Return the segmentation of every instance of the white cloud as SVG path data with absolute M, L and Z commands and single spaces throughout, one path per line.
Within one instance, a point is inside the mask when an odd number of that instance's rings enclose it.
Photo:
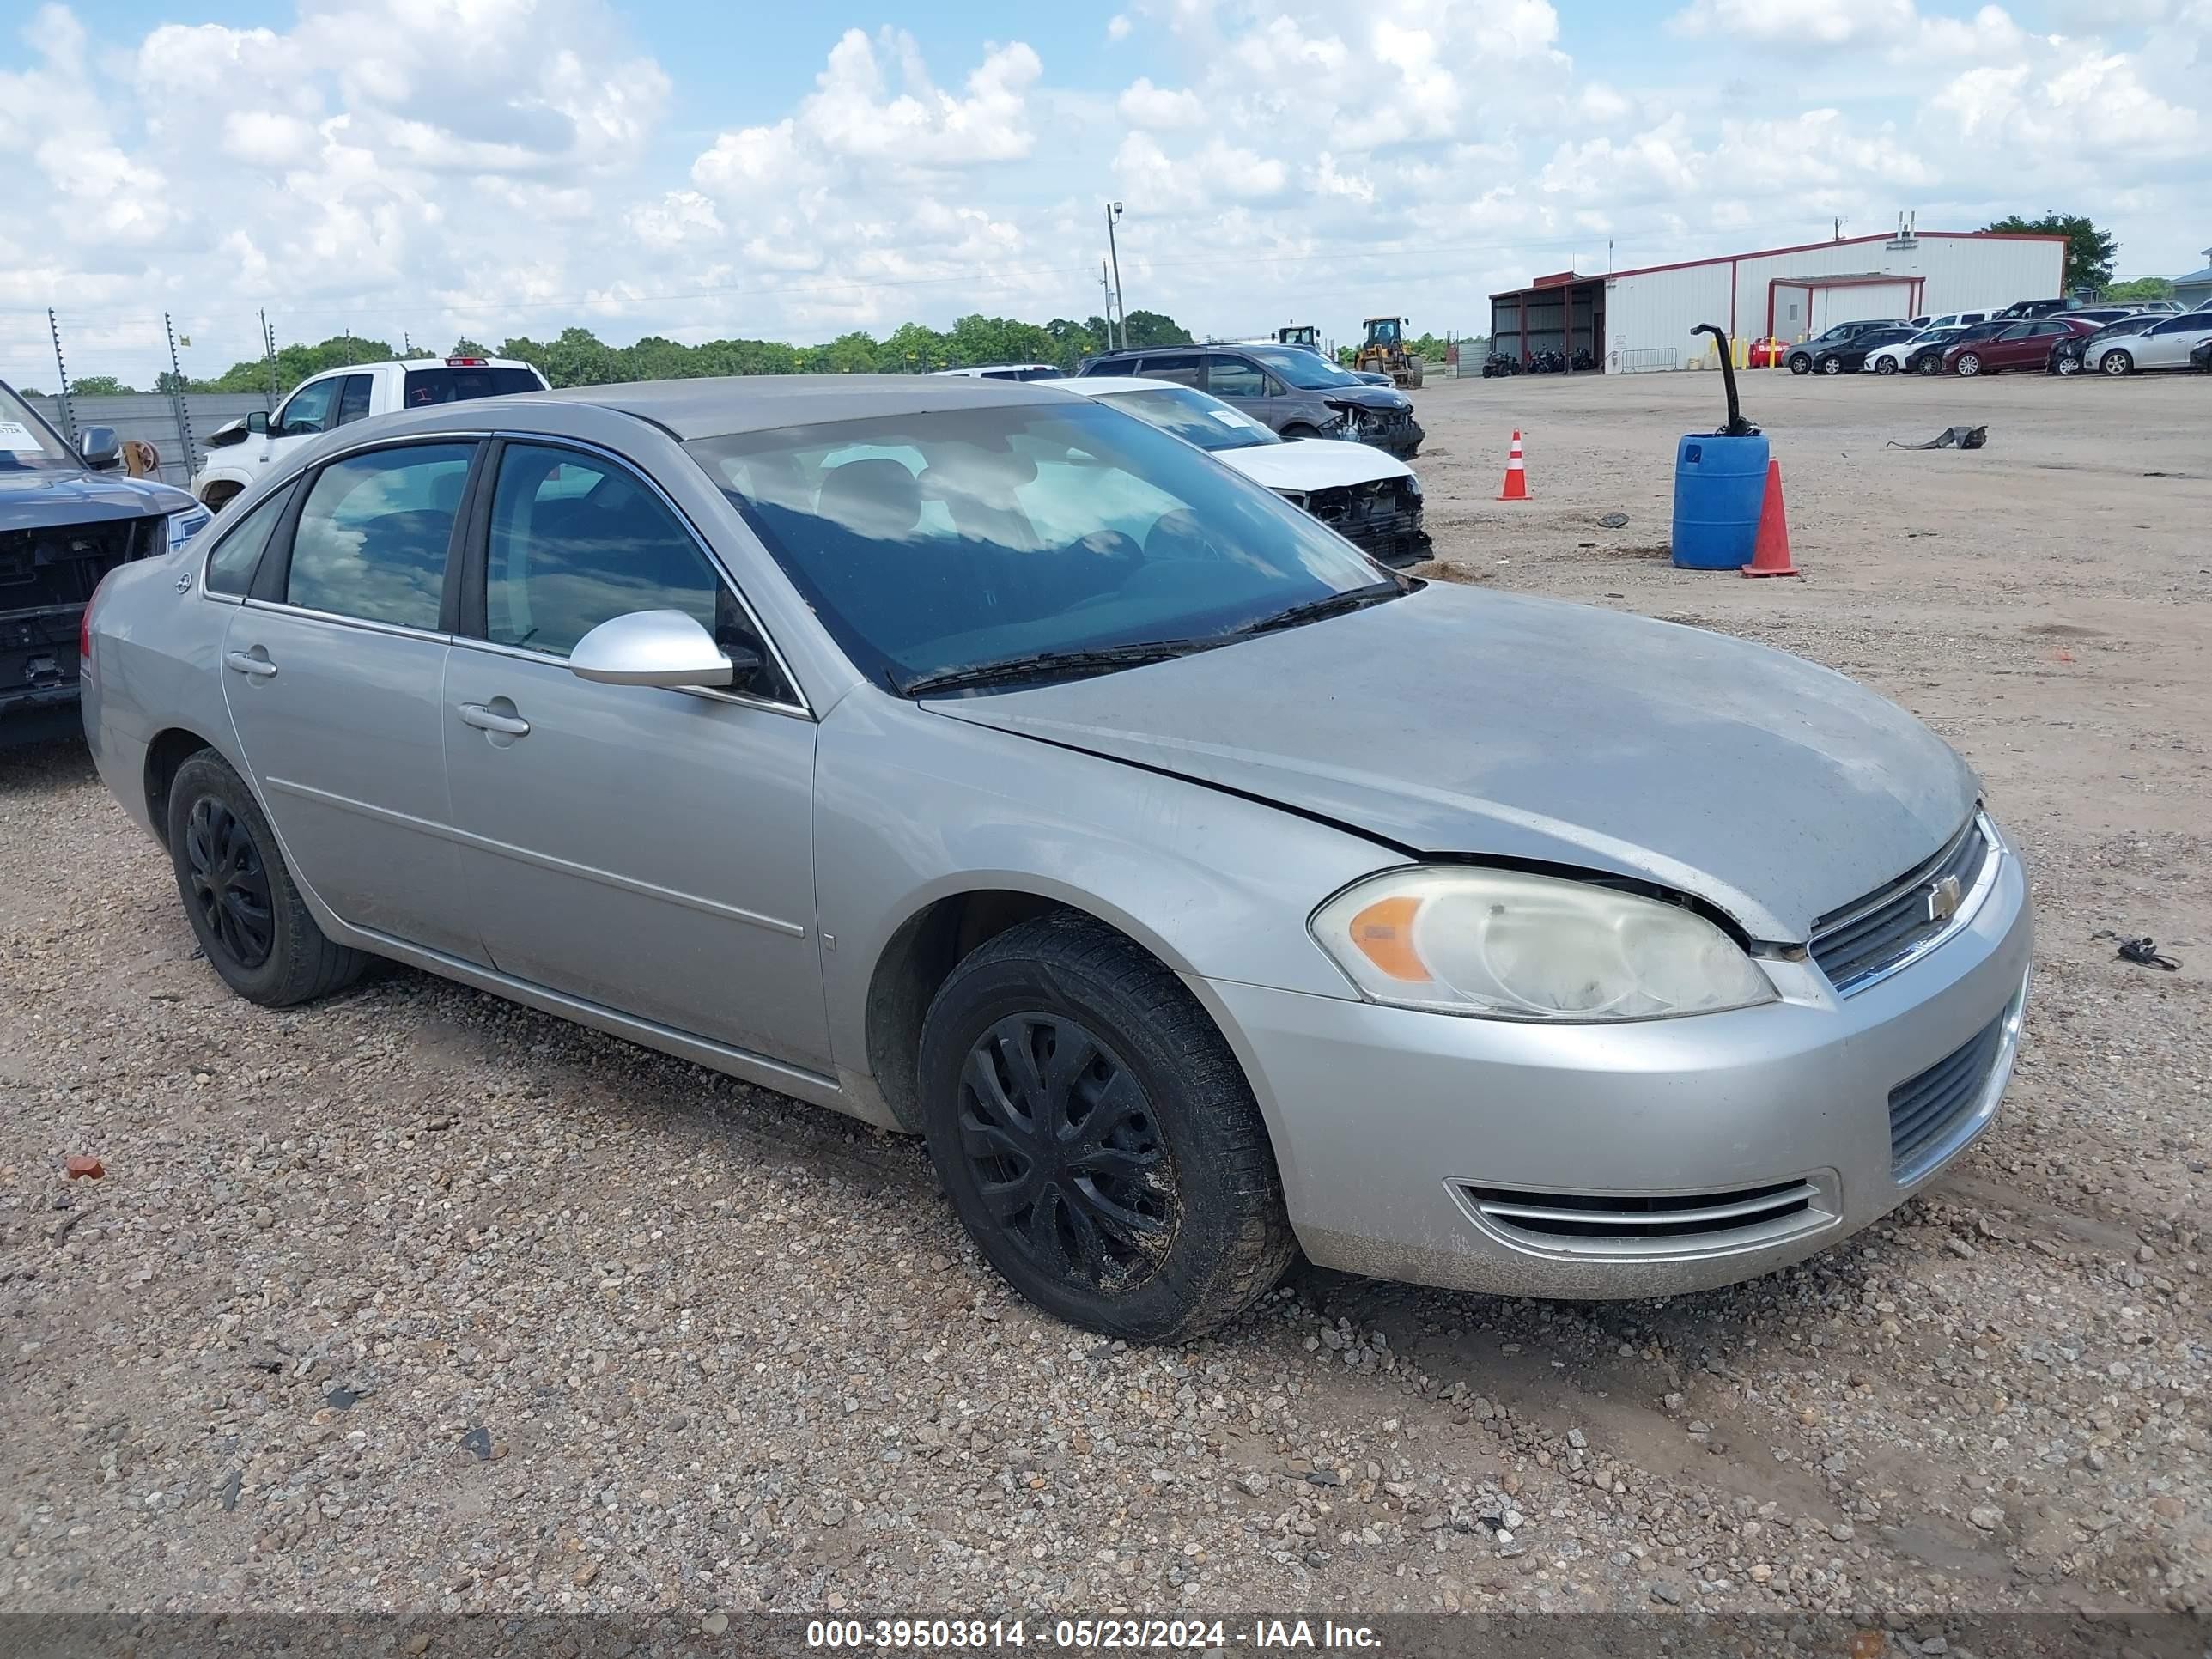
M 1116 106 L 1123 120 L 1133 128 L 1158 131 L 1202 125 L 1207 118 L 1206 106 L 1195 94 L 1187 88 L 1157 88 L 1148 78 L 1140 77 L 1120 94 Z
M 1696 0 L 1672 21 L 1678 31 L 1694 35 L 1718 34 L 1739 40 L 1799 46 L 1839 46 L 1863 40 L 1882 41 L 1898 38 L 1911 31 L 1917 17 L 1911 0 Z
M 1480 328 L 1486 293 L 1567 265 L 1637 264 L 1820 235 L 1832 216 L 1873 230 L 1913 207 L 1923 228 L 1966 228 L 2006 212 L 2087 201 L 2122 240 L 2122 272 L 2185 269 L 2203 241 L 2211 0 L 1670 0 L 1672 22 L 1614 21 L 1606 76 L 1578 75 L 1572 53 L 1601 27 L 1544 0 L 1146 0 L 1094 20 L 1082 52 L 1115 46 L 1110 85 L 1019 39 L 922 47 L 899 29 L 846 30 L 813 62 L 763 64 L 735 116 L 695 136 L 668 129 L 678 78 L 686 110 L 731 108 L 713 64 L 656 63 L 627 36 L 617 0 L 301 0 L 289 23 L 255 28 L 196 22 L 211 0 L 178 0 L 179 21 L 132 34 L 87 8 L 43 7 L 0 50 L 0 374 L 43 347 L 43 306 L 65 300 L 82 337 L 152 351 L 122 320 L 173 310 L 205 374 L 252 353 L 252 311 L 267 303 L 282 338 L 544 335 L 582 322 L 616 339 L 743 333 L 805 339 L 978 310 L 1042 319 L 1097 312 L 1103 201 L 1127 202 L 1119 247 L 1131 301 L 1218 333 L 1297 316 L 1341 334 L 1370 310 L 1405 309 L 1423 326 Z M 153 363 L 86 364 L 145 378 Z

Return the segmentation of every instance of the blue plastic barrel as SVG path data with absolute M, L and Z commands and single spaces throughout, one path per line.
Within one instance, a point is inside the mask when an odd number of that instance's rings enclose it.
M 1747 436 L 1686 435 L 1679 443 L 1673 513 L 1672 562 L 1679 568 L 1702 569 L 1735 569 L 1752 562 L 1769 462 L 1769 442 L 1764 434 Z

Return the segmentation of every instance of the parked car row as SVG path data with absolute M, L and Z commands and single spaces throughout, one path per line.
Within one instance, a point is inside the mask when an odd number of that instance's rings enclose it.
M 1935 319 L 1926 329 L 1887 319 L 1844 323 L 1793 349 L 1788 363 L 1796 373 L 1955 374 L 1966 378 L 2026 369 L 2068 375 L 2089 371 L 2119 376 L 2142 370 L 2191 368 L 2195 347 L 2212 337 L 2212 310 L 2180 313 L 2100 307 L 2049 313 L 2031 318 Z

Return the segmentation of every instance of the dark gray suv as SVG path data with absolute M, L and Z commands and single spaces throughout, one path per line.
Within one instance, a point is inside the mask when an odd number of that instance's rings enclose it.
M 1290 440 L 1321 437 L 1360 441 L 1407 459 L 1415 455 L 1425 435 L 1408 398 L 1391 387 L 1370 385 L 1309 350 L 1277 344 L 1196 345 L 1134 349 L 1103 354 L 1084 363 L 1083 375 L 1141 376 L 1193 386 L 1221 398 Z

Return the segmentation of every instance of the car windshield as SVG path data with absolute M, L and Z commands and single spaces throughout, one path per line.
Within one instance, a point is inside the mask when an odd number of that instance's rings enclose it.
M 1284 441 L 1265 425 L 1216 398 L 1188 387 L 1165 386 L 1107 393 L 1102 400 L 1205 450 L 1224 451 Z
M 0 383 L 0 470 L 18 470 L 45 466 L 76 465 L 76 459 L 47 424 L 10 388 Z
M 1247 354 L 1297 388 L 1310 390 L 1358 386 L 1366 384 L 1311 352 L 1277 346 L 1248 348 Z
M 1391 597 L 1406 589 L 1336 535 L 1270 491 L 1230 471 L 1176 436 L 1092 402 L 1068 400 L 943 410 L 695 440 L 685 447 L 735 504 L 848 657 L 865 672 L 899 690 L 964 670 L 1021 677 L 1020 665 L 1055 654 L 1124 652 L 1130 662 L 1223 643 L 1259 623 L 1341 596 Z M 1030 678 L 1122 665 L 1095 660 L 1036 663 Z

